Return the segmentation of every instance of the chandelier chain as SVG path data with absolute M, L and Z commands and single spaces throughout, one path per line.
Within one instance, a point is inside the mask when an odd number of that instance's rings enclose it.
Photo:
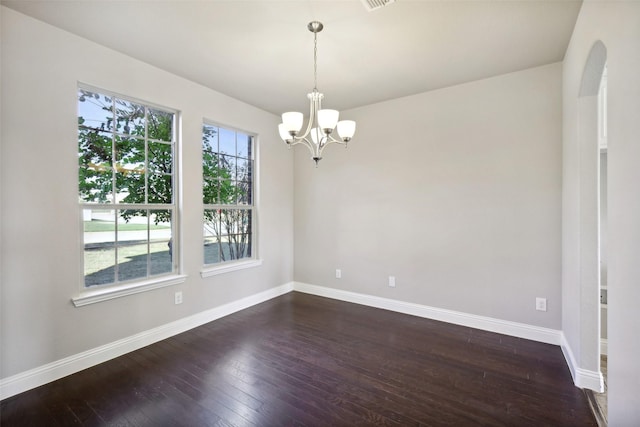
M 314 32 L 314 90 L 317 91 L 317 32 Z

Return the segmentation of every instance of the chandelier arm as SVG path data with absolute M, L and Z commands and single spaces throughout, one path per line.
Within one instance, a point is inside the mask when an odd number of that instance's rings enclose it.
M 321 156 L 324 149 L 326 147 L 329 145 L 334 143 L 342 145 L 347 146 L 347 142 L 334 138 L 331 134 L 326 139 L 325 141 L 319 149 L 319 153 L 318 151 L 319 156 Z
M 310 101 L 309 114 L 309 118 L 308 123 L 304 134 L 300 137 L 305 138 L 309 135 L 314 123 L 317 112 L 317 108 L 316 103 L 312 100 Z
M 321 101 L 323 94 L 319 93 L 315 87 L 312 92 L 307 95 L 310 101 L 309 114 L 309 120 L 306 129 L 304 133 L 300 135 L 296 135 L 296 138 L 306 138 L 309 134 L 315 123 L 316 128 L 317 126 L 317 116 L 318 112 L 321 108 Z
M 313 143 L 314 142 L 310 141 L 305 137 L 295 137 L 293 141 L 289 143 L 289 146 L 292 147 L 301 144 L 307 147 L 312 155 L 312 156 L 317 157 L 322 152 L 318 150 L 318 145 Z
M 310 141 L 306 138 L 302 138 L 296 137 L 294 141 L 288 145 L 293 146 L 301 144 L 305 146 L 310 152 L 313 158 L 318 157 L 320 156 L 321 152 L 322 151 L 318 149 L 318 145 Z
M 322 150 L 319 148 L 319 144 L 315 144 L 312 142 L 307 141 L 307 146 L 312 156 L 312 158 L 320 158 Z
M 300 144 L 304 144 L 306 146 L 308 146 L 308 141 L 304 138 L 300 138 L 296 137 L 293 141 L 288 144 L 292 147 Z

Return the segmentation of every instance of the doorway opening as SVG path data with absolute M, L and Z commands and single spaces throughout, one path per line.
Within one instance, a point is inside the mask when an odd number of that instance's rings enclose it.
M 600 306 L 600 371 L 603 378 L 603 393 L 594 393 L 596 409 L 606 425 L 607 419 L 607 383 L 608 325 L 607 321 L 609 308 L 608 303 L 608 260 L 607 256 L 608 216 L 608 210 L 607 205 L 608 195 L 607 191 L 608 153 L 607 106 L 607 65 L 605 64 L 602 73 L 598 95 L 598 146 L 599 150 L 598 159 L 598 243 Z

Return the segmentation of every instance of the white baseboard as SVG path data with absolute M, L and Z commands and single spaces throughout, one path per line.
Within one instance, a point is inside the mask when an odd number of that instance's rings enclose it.
M 292 291 L 293 283 L 291 282 L 229 303 L 134 335 L 60 360 L 6 378 L 0 379 L 0 400 L 4 399 L 88 368 L 162 340 L 247 308 Z
M 571 374 L 575 385 L 580 388 L 584 388 L 600 392 L 604 392 L 604 380 L 601 372 L 588 370 L 579 368 L 570 345 L 562 332 L 561 337 L 561 348 Z
M 517 337 L 557 345 L 561 345 L 561 331 L 514 322 L 497 319 L 423 305 L 341 290 L 298 282 L 294 282 L 294 290 L 320 296 L 388 310 L 449 323 Z

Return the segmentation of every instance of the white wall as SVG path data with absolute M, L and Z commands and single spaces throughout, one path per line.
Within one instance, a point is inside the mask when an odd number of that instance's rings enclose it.
M 293 276 L 292 156 L 277 137 L 277 117 L 131 58 L 2 7 L 2 130 L 1 205 L 2 209 L 1 276 L 2 283 L 0 377 L 4 378 L 132 335 L 291 281 Z M 69 300 L 80 291 L 80 261 L 82 256 L 77 189 L 76 91 L 79 82 L 182 111 L 182 210 L 184 272 L 189 276 L 184 284 L 77 308 Z M 203 117 L 231 126 L 258 134 L 259 168 L 259 253 L 264 263 L 259 267 L 203 279 L 199 275 L 202 262 L 201 129 Z M 173 305 L 173 293 L 178 290 L 184 291 L 184 304 Z
M 594 230 L 581 228 L 581 224 L 591 223 L 596 208 L 593 203 L 597 182 L 595 163 L 597 151 L 592 133 L 584 127 L 585 118 L 592 114 L 593 105 L 580 96 L 583 73 L 592 47 L 600 40 L 605 46 L 608 72 L 608 247 L 608 417 L 610 426 L 636 426 L 640 424 L 640 368 L 638 364 L 640 320 L 638 305 L 640 298 L 640 193 L 638 185 L 640 181 L 640 42 L 640 2 L 626 1 L 585 1 L 582 6 L 563 65 L 563 325 L 563 330 L 580 366 L 588 370 L 597 365 L 597 301 L 597 292 L 592 295 L 593 265 L 581 253 L 591 257 Z
M 358 122 L 357 134 L 347 150 L 340 147 L 328 147 L 317 170 L 305 149 L 296 146 L 295 173 L 295 276 L 296 281 L 559 330 L 561 326 L 561 64 L 558 63 L 355 109 L 341 114 Z M 535 297 L 548 298 L 548 312 L 535 311 Z M 397 287 L 387 287 L 387 276 L 396 276 Z M 335 268 L 342 269 L 342 279 L 335 279 Z

